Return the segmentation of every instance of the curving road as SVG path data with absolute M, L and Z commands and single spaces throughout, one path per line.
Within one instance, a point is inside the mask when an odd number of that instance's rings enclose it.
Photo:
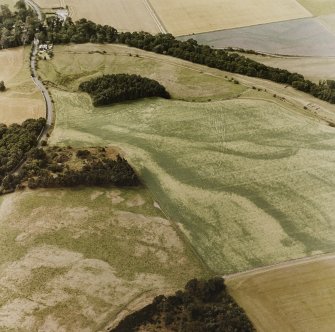
M 42 140 L 47 140 L 47 135 L 53 123 L 54 114 L 53 111 L 53 105 L 50 94 L 42 82 L 38 77 L 36 69 L 36 57 L 37 57 L 39 41 L 36 38 L 33 43 L 32 50 L 32 54 L 30 62 L 30 66 L 32 75 L 32 79 L 35 84 L 41 92 L 44 98 L 46 106 L 46 125 L 43 131 L 38 138 L 38 145 L 40 145 Z M 39 20 L 42 20 L 42 13 L 40 9 L 37 4 L 36 4 L 31 0 L 25 0 L 25 3 L 35 11 L 38 16 Z

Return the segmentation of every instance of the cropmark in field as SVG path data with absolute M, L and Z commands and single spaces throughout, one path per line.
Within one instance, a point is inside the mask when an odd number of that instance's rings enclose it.
M 88 95 L 75 92 L 75 82 L 92 77 L 90 66 L 72 56 L 74 67 L 80 66 L 82 75 L 71 75 L 74 70 L 64 58 L 56 53 L 52 61 L 41 64 L 41 75 L 52 82 L 56 72 L 64 74 L 54 81 L 63 83 L 58 90 L 56 85 L 52 90 L 57 112 L 56 126 L 50 143 L 75 146 L 104 145 L 109 144 L 120 146 L 140 174 L 159 203 L 172 219 L 176 221 L 195 249 L 211 269 L 219 273 L 228 273 L 298 257 L 335 250 L 335 237 L 334 153 L 335 132 L 333 128 L 302 115 L 287 103 L 274 98 L 263 100 L 266 95 L 251 89 L 242 93 L 243 99 L 222 100 L 228 96 L 208 102 L 197 102 L 153 99 L 124 103 L 110 107 L 94 108 Z M 217 80 L 220 76 L 224 85 L 228 83 L 220 71 L 210 71 Z M 171 71 L 171 80 L 179 79 L 178 71 Z M 199 65 L 191 68 L 202 68 L 204 78 L 207 69 Z M 176 67 L 183 63 L 186 67 L 187 62 L 177 61 Z M 131 65 L 135 58 L 128 56 Z M 294 98 L 306 98 L 300 94 Z M 275 88 L 275 84 L 271 83 L 271 89 Z M 182 90 L 178 96 L 182 100 Z M 145 76 L 147 67 L 142 70 Z M 67 82 L 72 89 L 66 88 Z

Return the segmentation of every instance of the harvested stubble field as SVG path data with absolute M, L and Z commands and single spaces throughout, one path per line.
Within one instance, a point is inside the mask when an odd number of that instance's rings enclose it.
M 64 5 L 64 0 L 34 0 L 34 1 L 37 5 L 43 9 L 47 9 L 61 7 Z
M 321 80 L 335 80 L 335 57 L 285 57 L 281 56 L 261 55 L 250 54 L 240 53 L 240 54 L 245 56 L 256 61 L 264 64 L 270 66 L 279 68 L 286 69 L 292 72 L 297 72 L 304 75 L 308 79 L 317 83 Z
M 310 260 L 304 260 L 281 265 L 283 266 L 265 268 L 258 271 L 253 271 L 240 275 L 230 277 L 225 281 L 230 292 L 238 303 L 245 310 L 259 332 L 266 332 L 270 331 L 277 332 L 287 331 L 304 332 L 330 332 L 334 331 L 335 321 L 335 255 L 317 257 Z
M 157 14 L 169 32 L 177 36 L 193 34 L 211 31 L 241 27 L 281 21 L 312 16 L 308 11 L 294 0 L 269 1 L 267 0 L 228 0 L 224 1 L 218 0 L 213 0 L 209 2 L 205 0 L 192 0 L 180 1 L 174 0 L 170 1 L 154 0 L 150 1 Z
M 52 81 L 56 77 L 55 73 L 63 73 L 54 83 L 62 83 L 60 87 L 52 89 L 57 113 L 56 127 L 51 138 L 53 144 L 81 146 L 114 144 L 123 149 L 165 211 L 176 221 L 195 249 L 209 266 L 218 273 L 228 273 L 298 257 L 334 250 L 335 220 L 334 174 L 333 170 L 335 133 L 334 129 L 300 113 L 288 103 L 251 89 L 242 93 L 243 99 L 221 100 L 227 98 L 227 94 L 210 102 L 150 99 L 100 108 L 93 108 L 89 95 L 73 92 L 74 88 L 79 82 L 92 76 L 89 56 L 79 62 L 73 53 L 71 67 L 62 53 L 66 48 L 56 48 L 56 57 L 50 62 L 45 62 L 40 65 L 42 77 Z M 225 73 L 194 65 L 178 60 L 175 66 L 188 65 L 195 70 L 201 68 L 203 79 L 220 78 L 223 86 L 229 84 L 224 78 Z M 267 83 L 269 90 L 279 88 L 301 101 L 308 96 L 272 83 Z M 73 75 L 75 66 L 82 75 Z M 166 57 L 156 55 L 164 64 Z M 135 58 L 129 57 L 129 69 Z M 172 71 L 171 79 L 175 80 L 176 71 Z M 166 76 L 163 85 L 171 78 Z M 237 93 L 233 87 L 232 98 Z M 179 97 L 182 98 L 183 91 L 179 91 Z M 148 73 L 144 67 L 142 75 Z
M 159 294 L 174 291 L 182 287 L 184 283 L 195 276 L 204 277 L 205 273 L 199 263 L 180 238 L 173 223 L 165 219 L 160 210 L 154 207 L 154 203 L 147 190 L 143 188 L 132 189 L 78 188 L 79 189 L 27 191 L 6 196 L 0 202 L 1 227 L 0 236 L 0 331 L 96 331 L 106 329 L 114 320 L 123 317 L 128 311 L 146 304 Z
M 191 38 L 195 39 L 201 44 L 206 44 L 218 48 L 232 47 L 255 50 L 261 52 L 275 54 L 299 56 L 335 56 L 335 35 L 322 21 L 322 19 L 312 17 L 300 19 L 239 28 L 235 29 L 223 30 L 181 37 L 183 40 Z
M 18 48 L 0 51 L 0 66 L 1 70 L 0 75 L 0 80 L 4 80 L 7 91 L 0 93 L 0 123 L 10 124 L 13 123 L 20 123 L 29 118 L 38 118 L 45 115 L 45 106 L 42 95 L 34 84 L 31 79 L 29 68 L 29 57 L 30 47 L 25 48 L 22 47 Z
M 315 16 L 319 16 L 323 15 L 334 14 L 335 12 L 335 2 L 332 0 L 298 0 L 299 3 L 303 6 Z
M 102 25 L 106 24 L 114 27 L 120 31 L 146 31 L 152 33 L 156 33 L 160 32 L 159 28 L 149 9 L 145 1 L 141 0 L 89 0 L 91 1 L 83 0 L 65 0 L 63 1 L 69 8 L 70 15 L 74 21 L 83 18 L 91 20 Z

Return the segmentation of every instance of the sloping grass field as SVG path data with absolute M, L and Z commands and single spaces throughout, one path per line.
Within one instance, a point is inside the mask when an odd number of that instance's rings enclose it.
M 258 331 L 263 332 L 271 331 L 276 332 L 288 331 L 303 332 L 307 331 L 314 332 L 330 332 L 334 330 L 335 322 L 335 304 L 334 300 L 335 290 L 335 259 L 334 255 L 331 255 L 298 262 L 294 262 L 273 268 L 266 268 L 259 271 L 253 271 L 240 275 L 230 277 L 226 279 L 226 283 L 230 292 L 234 298 L 244 309 Z
M 170 293 L 182 287 L 190 278 L 207 276 L 202 266 L 189 248 L 185 245 L 174 224 L 166 219 L 157 207 L 146 189 L 142 188 L 133 189 L 80 188 L 71 190 L 38 190 L 12 194 L 1 199 L 0 204 L 1 225 L 0 236 L 0 331 L 96 331 L 105 329 L 116 319 L 123 317 L 128 311 L 137 306 L 141 307 L 152 301 L 153 297 L 163 293 Z
M 175 0 L 167 2 L 160 0 L 150 0 L 151 4 L 169 32 L 177 36 L 226 29 L 281 21 L 312 16 L 307 10 L 294 0 L 282 0 L 279 2 L 263 0 L 228 0 L 224 1 L 216 0 L 207 1 L 203 0 L 195 0 L 179 1 Z
M 37 118 L 45 116 L 45 105 L 42 95 L 34 84 L 31 79 L 29 68 L 29 57 L 30 47 L 25 48 L 22 47 L 18 48 L 0 51 L 0 66 L 1 70 L 0 75 L 0 80 L 4 81 L 7 89 L 5 92 L 0 93 L 0 123 L 4 123 L 8 124 L 15 123 L 20 123 L 29 118 Z
M 57 49 L 54 60 L 40 64 L 42 78 L 52 80 L 59 74 L 55 83 L 62 83 L 58 88 L 54 85 L 51 91 L 54 99 L 57 113 L 56 126 L 50 143 L 77 146 L 101 145 L 112 144 L 122 148 L 168 216 L 178 222 L 180 228 L 206 264 L 217 273 L 229 273 L 290 259 L 334 250 L 335 246 L 335 198 L 334 191 L 335 179 L 333 169 L 335 158 L 334 151 L 335 133 L 334 129 L 299 113 L 287 103 L 279 103 L 277 99 L 267 98 L 251 89 L 242 93 L 243 99 L 236 99 L 235 85 L 221 78 L 223 86 L 231 84 L 233 99 L 228 100 L 225 92 L 222 97 L 209 102 L 150 99 L 100 108 L 94 108 L 88 95 L 73 91 L 79 81 L 92 77 L 89 55 L 86 59 L 86 64 L 72 56 L 72 67 L 62 55 L 62 48 Z M 130 71 L 137 58 L 128 56 Z M 76 67 L 83 73 L 77 76 L 72 73 Z M 208 81 L 211 76 L 203 74 Z M 117 62 L 115 55 L 109 55 Z M 172 71 L 172 80 L 176 73 Z

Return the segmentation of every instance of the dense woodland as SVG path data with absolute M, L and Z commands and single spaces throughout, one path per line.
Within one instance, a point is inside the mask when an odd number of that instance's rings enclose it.
M 94 106 L 100 106 L 128 100 L 133 100 L 148 97 L 155 97 L 170 98 L 169 94 L 164 87 L 156 81 L 151 79 L 142 77 L 138 75 L 118 74 L 114 75 L 106 75 L 81 83 L 79 87 L 80 90 L 89 93 L 92 97 Z
M 118 155 L 112 159 L 108 154 L 108 149 L 102 148 L 92 148 L 88 150 L 75 150 L 70 147 L 64 148 L 55 146 L 45 149 L 34 147 L 28 153 L 26 162 L 15 175 L 8 176 L 4 184 L 4 189 L 11 192 L 17 188 L 24 189 L 25 185 L 31 189 L 42 188 L 73 187 L 81 185 L 86 186 L 108 186 L 112 185 L 120 187 L 127 186 L 135 186 L 139 184 L 139 180 L 136 174 L 126 160 Z
M 223 278 L 214 278 L 207 281 L 201 281 L 194 279 L 188 282 L 184 291 L 178 291 L 175 295 L 166 297 L 162 295 L 155 298 L 153 303 L 130 315 L 120 322 L 116 328 L 108 330 L 111 332 L 159 331 L 170 332 L 247 332 L 255 330 L 245 313 L 236 303 L 228 293 Z
M 41 23 L 38 19 L 35 13 L 32 9 L 26 7 L 24 0 L 21 0 L 16 3 L 14 12 L 11 11 L 7 5 L 0 5 L 0 48 L 6 48 L 15 47 L 23 45 L 30 44 L 33 40 L 36 33 L 41 27 Z
M 37 139 L 44 127 L 46 120 L 42 118 L 38 119 L 31 119 L 24 121 L 21 125 L 15 124 L 8 126 L 0 123 L 0 181 L 5 189 L 10 189 L 13 178 L 9 173 L 12 171 L 27 157 L 29 150 L 37 144 Z

